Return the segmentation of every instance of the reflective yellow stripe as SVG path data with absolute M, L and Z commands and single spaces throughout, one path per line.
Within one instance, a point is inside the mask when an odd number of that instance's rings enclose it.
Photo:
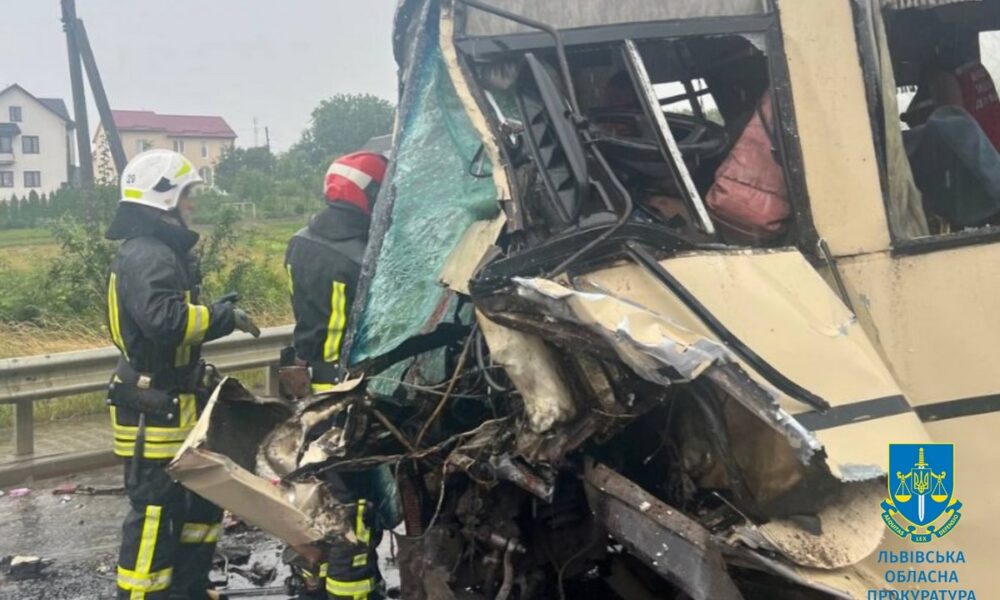
M 170 460 L 175 456 L 182 446 L 182 442 L 160 444 L 148 442 L 144 442 L 143 457 L 150 460 Z M 134 456 L 135 444 L 135 440 L 129 441 L 115 440 L 114 445 L 114 452 L 116 456 L 124 458 L 130 458 Z
M 288 284 L 288 290 L 290 295 L 294 295 L 294 289 L 292 272 L 292 268 L 290 264 L 285 264 L 286 268 Z
M 368 553 L 360 554 L 354 556 L 352 560 L 352 567 L 362 567 L 368 565 Z
M 331 296 L 331 312 L 329 320 L 326 340 L 324 346 L 324 362 L 336 362 L 339 358 L 340 346 L 346 319 L 346 303 L 345 284 L 338 282 L 333 282 Z
M 129 570 L 119 566 L 117 568 L 117 585 L 121 588 L 128 591 L 147 592 L 152 592 L 164 590 L 169 588 L 172 580 L 172 567 L 168 568 L 146 575 L 141 575 L 135 571 Z
M 118 303 L 117 290 L 117 277 L 115 273 L 111 273 L 109 278 L 108 299 L 108 310 L 109 328 L 113 342 L 119 349 L 127 359 L 128 357 L 123 338 L 121 334 L 121 327 Z
M 190 163 L 185 160 L 180 168 L 174 176 L 175 179 L 184 175 L 191 171 L 192 167 Z
M 198 418 L 197 411 L 197 402 L 194 394 L 181 394 L 178 396 L 179 402 L 179 413 L 180 411 L 179 426 L 181 429 L 190 430 L 195 424 Z
M 214 543 L 218 540 L 218 536 L 221 528 L 220 524 L 200 523 L 185 523 L 182 528 L 180 538 L 180 542 L 184 544 Z
M 209 530 L 204 539 L 204 543 L 214 543 L 218 541 L 219 534 L 221 530 L 221 524 L 216 523 L 210 526 Z
M 201 344 L 204 339 L 206 333 L 209 327 L 210 315 L 208 307 L 189 303 L 187 306 L 187 322 L 184 337 L 181 343 L 188 346 Z
M 190 425 L 183 427 L 157 427 L 149 426 L 145 427 L 144 458 L 157 460 L 173 458 L 183 444 L 194 425 L 193 420 Z M 138 431 L 138 426 L 120 425 L 117 420 L 116 407 L 112 406 L 110 410 L 114 440 L 114 451 L 117 456 L 127 458 L 134 456 L 134 447 Z M 182 395 L 182 409 L 184 404 Z
M 326 581 L 326 588 L 328 593 L 335 596 L 349 597 L 353 600 L 365 600 L 369 593 L 373 592 L 375 588 L 375 583 L 374 578 L 356 581 L 340 581 L 328 578 Z
M 162 511 L 162 507 L 149 504 L 146 508 L 143 526 L 134 571 L 119 566 L 117 570 L 117 585 L 124 590 L 131 592 L 130 598 L 137 600 L 143 600 L 147 593 L 164 590 L 170 588 L 172 573 L 172 568 L 168 568 L 155 572 L 150 572 L 154 558 Z
M 318 576 L 313 573 L 307 569 L 302 569 L 302 572 L 305 577 L 317 577 L 323 579 L 327 578 L 328 570 L 328 563 L 321 563 L 319 569 Z
M 312 383 L 311 386 L 311 390 L 313 394 L 317 394 L 327 392 L 333 390 L 336 386 L 335 384 L 319 383 Z
M 134 188 L 126 188 L 123 193 L 124 197 L 130 199 L 143 199 L 144 193 L 142 190 Z
M 176 349 L 175 354 L 175 366 L 179 367 L 188 365 L 191 361 L 191 346 L 187 344 L 182 340 Z M 191 305 L 191 291 L 185 291 L 184 294 L 185 301 L 190 308 Z M 188 315 L 188 320 L 190 325 L 191 314 L 189 310 Z
M 183 442 L 186 438 L 191 428 L 146 426 L 145 431 L 145 437 L 147 442 L 165 442 L 176 441 Z M 128 440 L 134 441 L 138 432 L 138 426 L 121 425 L 117 421 L 116 407 L 112 406 L 111 412 L 112 425 L 115 439 Z
M 364 544 L 368 544 L 371 536 L 371 532 L 364 523 L 363 517 L 366 505 L 366 499 L 358 499 L 357 509 L 355 533 L 359 543 Z

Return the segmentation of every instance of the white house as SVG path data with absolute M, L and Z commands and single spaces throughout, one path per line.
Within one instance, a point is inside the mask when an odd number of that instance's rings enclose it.
M 76 165 L 75 146 L 72 140 L 75 126 L 62 99 L 50 98 L 37 98 L 15 83 L 0 91 L 0 201 L 7 201 L 13 194 L 22 199 L 35 190 L 39 194 L 49 194 L 69 182 Z

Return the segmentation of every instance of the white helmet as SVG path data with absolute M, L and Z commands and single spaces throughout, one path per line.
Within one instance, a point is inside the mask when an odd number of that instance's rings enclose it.
M 176 207 L 183 192 L 192 186 L 203 182 L 189 160 L 177 152 L 161 149 L 145 151 L 133 158 L 126 167 L 121 177 L 121 202 L 129 202 L 147 206 L 166 211 L 172 210 Z

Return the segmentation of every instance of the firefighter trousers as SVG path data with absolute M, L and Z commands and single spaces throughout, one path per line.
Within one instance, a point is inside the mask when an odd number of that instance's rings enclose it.
M 221 528 L 222 510 L 218 507 L 171 480 L 165 469 L 169 461 L 131 458 L 125 461 L 125 487 L 131 506 L 122 526 L 122 539 L 117 568 L 117 599 L 122 600 L 205 600 L 215 547 Z M 131 463 L 140 459 L 140 464 L 134 469 Z
M 327 484 L 332 494 L 346 509 L 346 514 L 352 526 L 351 534 L 328 540 L 327 562 L 325 566 L 325 585 L 327 598 L 331 600 L 378 600 L 384 597 L 383 592 L 384 585 L 378 566 L 377 548 L 382 536 L 377 517 L 378 512 L 371 478 L 369 473 L 328 473 Z

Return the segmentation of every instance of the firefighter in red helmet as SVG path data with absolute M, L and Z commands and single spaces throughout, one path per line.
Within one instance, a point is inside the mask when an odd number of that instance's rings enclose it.
M 348 313 L 354 298 L 368 236 L 372 208 L 386 172 L 387 162 L 383 156 L 369 152 L 357 152 L 339 158 L 332 163 L 325 177 L 326 208 L 311 219 L 308 225 L 293 236 L 288 245 L 285 262 L 295 319 L 293 345 L 298 363 L 309 365 L 313 393 L 322 393 L 337 384 L 341 375 L 341 349 Z M 309 579 L 322 578 L 327 598 L 375 600 L 382 597 L 382 581 L 378 570 L 376 548 L 382 534 L 375 522 L 376 507 L 372 479 L 367 472 L 328 475 L 328 485 L 334 496 L 351 511 L 352 535 L 327 540 L 327 562 L 303 573 Z

